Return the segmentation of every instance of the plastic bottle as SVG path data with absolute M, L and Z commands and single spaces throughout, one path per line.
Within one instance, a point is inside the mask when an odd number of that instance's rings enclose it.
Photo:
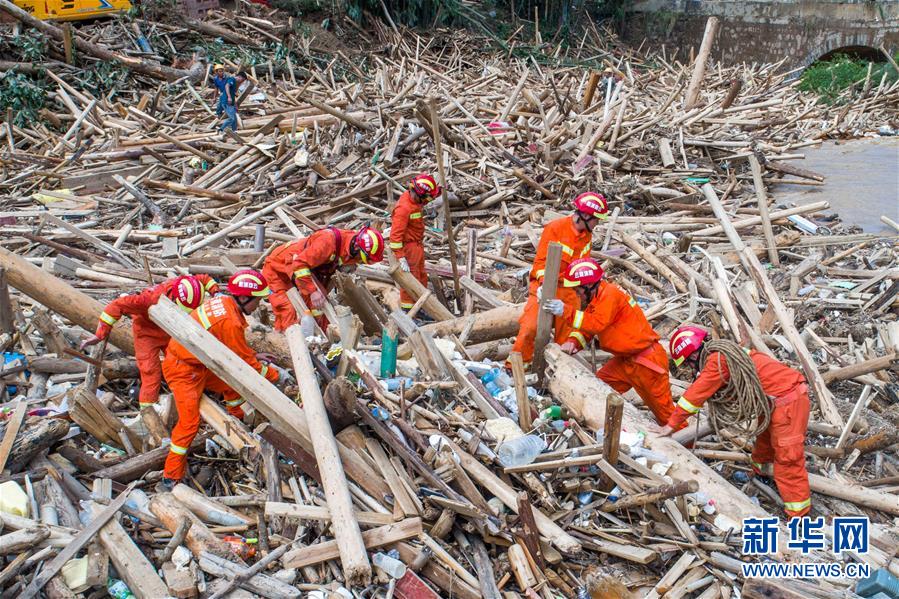
M 398 391 L 401 385 L 406 389 L 410 388 L 414 382 L 410 377 L 394 377 L 383 379 L 381 382 L 382 386 L 385 386 L 387 391 L 393 392 Z
M 705 493 L 701 492 L 697 492 L 686 495 L 693 500 L 702 511 L 709 515 L 716 513 L 716 504 L 715 500 Z
M 309 337 L 314 335 L 316 325 L 315 320 L 309 311 L 305 311 L 301 319 L 300 325 L 302 334 L 304 338 Z
M 109 578 L 107 582 L 107 589 L 109 596 L 115 599 L 133 599 L 135 597 L 125 582 L 117 579 Z
M 652 462 L 666 463 L 670 463 L 670 461 L 666 455 L 656 452 L 650 450 L 640 446 L 630 446 L 630 456 L 633 458 L 643 457 Z
M 620 497 L 622 492 L 619 486 L 616 485 L 608 495 L 607 499 L 613 502 L 617 501 Z
M 480 379 L 492 396 L 496 396 L 502 391 L 510 387 L 512 382 L 511 378 L 501 368 L 493 368 Z
M 499 446 L 497 453 L 499 460 L 504 467 L 508 467 L 526 465 L 532 463 L 536 458 L 546 447 L 546 443 L 542 438 L 535 435 L 527 435 L 506 442 Z
M 390 576 L 396 579 L 402 578 L 406 572 L 406 567 L 404 563 L 384 553 L 379 552 L 372 555 L 372 564 L 382 570 Z
M 554 405 L 544 409 L 540 413 L 540 418 L 547 421 L 562 420 L 568 420 L 568 409 L 562 406 Z

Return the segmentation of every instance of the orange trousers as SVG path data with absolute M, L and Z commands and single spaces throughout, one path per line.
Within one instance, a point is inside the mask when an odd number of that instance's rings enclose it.
M 633 388 L 651 411 L 660 425 L 666 424 L 674 410 L 674 405 L 671 394 L 668 371 L 668 356 L 660 343 L 656 343 L 639 357 L 633 356 L 616 356 L 609 360 L 596 372 L 596 376 L 602 380 L 619 393 L 624 393 Z M 650 362 L 654 368 L 640 362 Z
M 423 285 L 427 288 L 428 282 L 425 266 L 424 246 L 420 243 L 414 242 L 407 242 L 404 246 L 403 251 L 410 268 L 410 273 Z M 411 309 L 415 303 L 415 299 L 403 290 L 401 288 L 400 296 L 401 307 L 405 310 Z
M 540 309 L 537 299 L 537 289 L 541 286 L 536 282 L 532 282 L 530 286 L 527 300 L 519 320 L 519 330 L 512 347 L 511 352 L 520 352 L 525 366 L 533 360 L 534 347 Z M 571 330 L 570 325 L 563 317 L 555 317 L 554 322 L 554 341 L 561 344 L 566 341 Z M 568 306 L 576 306 L 578 302 L 576 294 L 571 288 L 558 288 L 556 294 L 557 299 L 561 299 Z
M 135 350 L 135 356 L 141 382 L 139 397 L 140 408 L 157 403 L 161 388 L 163 377 L 160 354 L 164 353 L 170 339 L 171 338 L 154 324 L 144 324 L 141 319 L 135 318 L 132 322 Z
M 170 450 L 167 456 L 164 468 L 164 477 L 177 481 L 183 479 L 187 470 L 187 452 L 199 429 L 200 421 L 200 412 L 199 407 L 202 394 L 206 391 L 222 394 L 228 411 L 233 416 L 241 419 L 245 416 L 241 406 L 243 402 L 238 393 L 204 367 L 199 368 L 176 359 L 167 357 L 163 364 L 163 372 L 173 394 L 178 416 L 178 421 L 172 431 Z
M 275 318 L 274 327 L 278 332 L 284 332 L 289 326 L 300 323 L 297 314 L 287 295 L 287 291 L 274 291 L 268 298 Z M 310 295 L 300 292 L 302 299 L 310 309 L 312 314 L 323 331 L 327 331 L 328 321 L 321 311 L 311 308 L 311 302 Z
M 789 518 L 805 516 L 810 510 L 811 502 L 809 481 L 805 465 L 804 447 L 810 410 L 810 403 L 806 384 L 802 384 L 789 395 L 775 399 L 770 424 L 756 439 L 751 458 L 754 471 L 760 474 L 763 465 L 773 463 L 775 484 L 784 502 L 785 512 Z

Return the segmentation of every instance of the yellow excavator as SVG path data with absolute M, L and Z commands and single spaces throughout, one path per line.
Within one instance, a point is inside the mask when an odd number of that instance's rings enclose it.
M 47 20 L 72 21 L 113 15 L 130 10 L 132 6 L 130 0 L 13 0 L 15 4 L 32 14 L 36 19 Z

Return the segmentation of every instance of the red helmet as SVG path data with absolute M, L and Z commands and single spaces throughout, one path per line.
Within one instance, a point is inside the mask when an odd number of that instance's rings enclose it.
M 699 350 L 708 334 L 706 330 L 698 326 L 684 325 L 675 330 L 670 339 L 669 348 L 670 354 L 676 366 L 680 366 L 684 360 Z
M 594 192 L 585 192 L 576 197 L 574 201 L 574 206 L 576 211 L 585 215 L 588 217 L 603 220 L 607 219 L 609 213 L 607 200 L 602 194 Z
M 573 261 L 563 275 L 563 287 L 591 286 L 600 282 L 604 275 L 604 271 L 598 262 L 590 258 L 584 258 Z
M 229 292 L 234 296 L 266 297 L 270 295 L 271 291 L 266 279 L 262 273 L 253 269 L 242 269 L 230 277 L 227 286 Z
M 382 234 L 377 230 L 364 225 L 354 237 L 355 246 L 359 250 L 361 261 L 366 264 L 376 263 L 382 261 L 384 253 L 384 240 Z
M 190 312 L 200 306 L 204 300 L 205 292 L 204 288 L 200 281 L 194 276 L 180 276 L 175 279 L 165 295 L 185 311 Z
M 418 196 L 425 198 L 437 198 L 442 191 L 433 176 L 426 174 L 419 174 L 412 178 L 409 183 L 409 189 L 414 190 Z

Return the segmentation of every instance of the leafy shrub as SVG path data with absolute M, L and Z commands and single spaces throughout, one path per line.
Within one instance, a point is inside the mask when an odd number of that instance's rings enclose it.
M 799 87 L 800 90 L 814 92 L 820 95 L 822 100 L 828 103 L 834 103 L 845 90 L 865 80 L 867 74 L 868 62 L 840 54 L 835 56 L 831 60 L 816 62 L 804 71 Z M 889 81 L 895 81 L 899 75 L 889 63 L 874 64 L 871 76 L 873 86 L 878 84 L 886 72 Z
M 8 71 L 0 82 L 0 112 L 6 113 L 7 109 L 12 109 L 13 119 L 14 124 L 18 126 L 25 126 L 38 119 L 38 112 L 44 105 L 48 90 L 43 83 L 24 74 Z

